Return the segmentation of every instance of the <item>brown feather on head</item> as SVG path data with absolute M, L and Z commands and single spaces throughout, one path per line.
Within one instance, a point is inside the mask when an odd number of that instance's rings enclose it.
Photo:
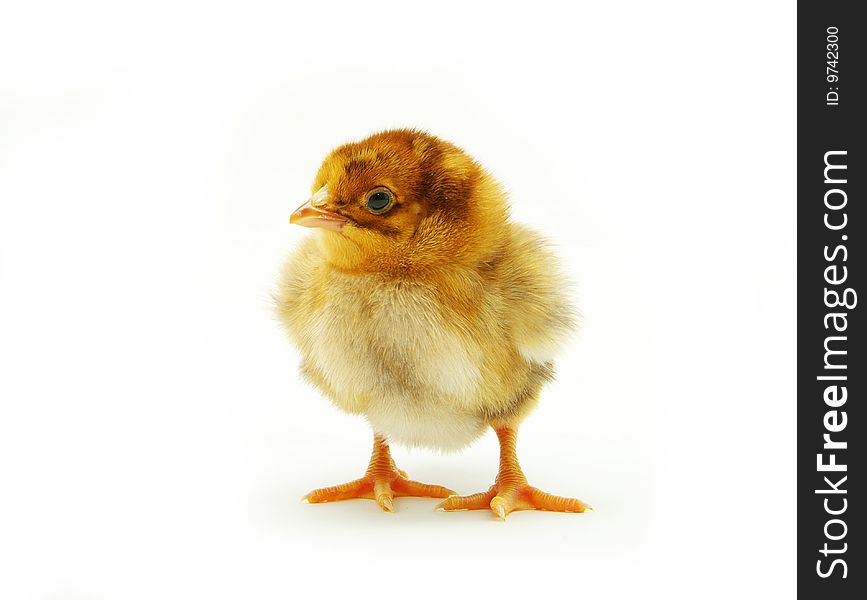
M 293 215 L 292 222 L 322 229 L 319 241 L 329 261 L 340 270 L 421 275 L 440 266 L 459 264 L 474 265 L 484 261 L 505 235 L 508 212 L 505 195 L 490 175 L 461 149 L 429 134 L 417 130 L 401 129 L 377 133 L 363 140 L 338 147 L 326 157 L 314 180 L 311 199 Z

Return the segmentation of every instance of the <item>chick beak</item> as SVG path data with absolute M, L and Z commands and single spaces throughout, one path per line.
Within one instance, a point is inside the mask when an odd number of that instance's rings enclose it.
M 339 232 L 348 221 L 348 219 L 335 212 L 327 210 L 321 207 L 327 198 L 327 192 L 324 188 L 320 190 L 305 203 L 296 210 L 290 217 L 290 223 L 308 227 L 316 227 Z

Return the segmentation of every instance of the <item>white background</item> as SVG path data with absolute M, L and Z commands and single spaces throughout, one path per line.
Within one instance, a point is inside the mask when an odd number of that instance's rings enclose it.
M 374 597 L 521 597 L 533 590 L 584 598 L 793 597 L 795 546 L 795 19 L 794 2 L 497 3 L 329 3 L 18 3 L 0 8 L 0 540 L 0 597 L 81 599 Z M 398 499 L 396 514 L 381 514 L 370 500 L 311 506 L 298 501 L 309 489 L 358 477 L 369 459 L 370 434 L 363 420 L 340 413 L 296 377 L 296 355 L 271 313 L 271 294 L 280 264 L 307 231 L 288 225 L 289 212 L 305 200 L 318 163 L 331 147 L 391 126 L 416 126 L 456 142 L 484 163 L 511 190 L 515 219 L 534 225 L 555 241 L 576 286 L 584 327 L 561 361 L 558 378 L 520 432 L 519 451 L 531 482 L 553 493 L 579 496 L 597 509 L 584 515 L 517 512 L 500 524 L 488 512 L 435 513 L 432 499 Z M 496 471 L 496 440 L 490 435 L 460 455 L 395 450 L 396 460 L 413 477 L 471 493 L 488 487 Z

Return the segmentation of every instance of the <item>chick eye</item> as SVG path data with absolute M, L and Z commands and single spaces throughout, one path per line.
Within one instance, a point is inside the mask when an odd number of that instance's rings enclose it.
M 367 209 L 376 214 L 381 214 L 390 208 L 393 202 L 393 195 L 386 189 L 379 188 L 372 191 L 367 195 L 366 204 Z

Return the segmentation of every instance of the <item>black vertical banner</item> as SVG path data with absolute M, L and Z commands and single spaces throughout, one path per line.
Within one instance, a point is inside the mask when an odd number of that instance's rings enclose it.
M 867 191 L 864 150 L 867 103 L 862 82 L 867 72 L 864 49 L 867 38 L 867 22 L 855 15 L 860 3 L 822 1 L 798 2 L 797 83 L 798 258 L 798 587 L 800 597 L 830 599 L 867 598 L 867 536 L 864 531 L 867 496 L 867 474 L 865 470 L 867 371 L 864 350 L 867 339 L 867 305 L 865 238 L 867 234 Z

